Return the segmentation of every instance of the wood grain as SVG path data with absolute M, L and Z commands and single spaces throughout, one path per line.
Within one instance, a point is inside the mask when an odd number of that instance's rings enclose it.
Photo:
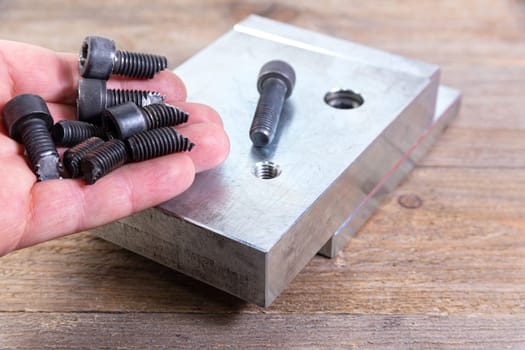
M 92 349 L 95 343 L 99 349 L 125 349 L 129 348 L 152 349 L 175 349 L 220 348 L 232 346 L 244 349 L 259 349 L 269 347 L 283 349 L 307 349 L 311 348 L 348 349 L 360 348 L 377 349 L 407 348 L 424 349 L 436 344 L 449 349 L 463 349 L 474 346 L 478 349 L 515 348 L 525 341 L 525 323 L 516 324 L 514 318 L 464 318 L 432 316 L 348 315 L 245 315 L 241 318 L 231 314 L 198 314 L 152 313 L 120 314 L 66 313 L 11 313 L 0 315 L 0 322 L 6 325 L 4 340 L 6 344 L 17 344 L 17 349 Z M 39 330 L 30 334 L 20 331 L 37 326 Z M 513 331 L 521 334 L 512 340 L 505 336 Z M 469 342 L 464 342 L 465 332 L 474 338 Z M 443 328 L 449 330 L 446 334 L 442 332 Z M 118 338 L 112 335 L 118 331 Z
M 62 51 L 77 51 L 80 42 L 87 33 L 111 36 L 125 48 L 166 54 L 174 68 L 252 12 L 310 29 L 441 65 L 443 82 L 464 92 L 461 113 L 419 166 L 386 201 L 341 254 L 333 260 L 315 257 L 268 310 L 246 303 L 83 232 L 0 257 L 0 349 L 145 348 L 367 348 L 374 349 L 412 348 L 416 349 L 525 348 L 525 121 L 523 107 L 525 92 L 525 4 L 524 0 L 404 1 L 285 1 L 275 2 L 222 0 L 214 1 L 105 1 L 64 2 L 0 1 L 0 38 L 30 42 Z M 399 198 L 404 195 L 417 196 L 423 204 L 416 208 L 405 208 Z

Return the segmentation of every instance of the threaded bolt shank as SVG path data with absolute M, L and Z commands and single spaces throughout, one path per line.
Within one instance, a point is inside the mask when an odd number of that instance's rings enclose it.
M 136 162 L 150 159 L 177 152 L 190 151 L 195 145 L 186 137 L 177 132 L 174 128 L 168 127 L 164 127 L 139 133 L 132 136 L 125 140 L 126 147 L 130 161 Z
M 108 107 L 123 104 L 130 101 L 134 103 L 138 106 L 146 106 L 151 104 L 160 103 L 164 101 L 165 97 L 158 92 L 153 91 L 133 90 L 111 89 L 107 89 L 107 100 L 106 107 Z
M 150 79 L 157 73 L 167 68 L 167 58 L 163 56 L 125 51 L 116 50 L 113 71 L 114 74 L 135 78 Z
M 185 112 L 173 106 L 162 104 L 150 104 L 152 105 L 144 106 L 141 110 L 143 115 L 145 119 L 147 128 L 149 130 L 158 128 L 162 127 L 178 125 L 187 122 L 189 115 Z
M 82 175 L 81 166 L 81 160 L 84 156 L 98 147 L 104 143 L 104 140 L 98 137 L 91 137 L 73 147 L 66 150 L 63 156 L 64 167 L 65 167 L 71 177 L 74 178 L 78 177 Z
M 107 139 L 106 133 L 104 129 L 95 125 L 85 122 L 73 120 L 62 120 L 55 124 L 51 130 L 51 134 L 54 142 L 64 147 L 72 147 L 88 139 L 88 138 L 96 136 L 100 138 Z
M 84 179 L 87 184 L 93 184 L 102 177 L 121 166 L 127 161 L 126 147 L 123 141 L 117 139 L 113 139 L 104 143 L 88 153 L 81 159 L 81 169 Z

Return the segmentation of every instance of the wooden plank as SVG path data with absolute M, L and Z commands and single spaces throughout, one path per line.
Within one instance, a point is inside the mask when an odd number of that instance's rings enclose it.
M 479 129 L 451 127 L 442 135 L 439 141 L 431 150 L 419 165 L 427 167 L 465 167 L 482 169 L 486 168 L 513 169 L 525 168 L 525 146 L 525 130 L 521 129 Z
M 279 313 L 395 313 L 452 314 L 466 312 L 487 315 L 520 312 L 525 294 L 525 222 L 521 205 L 525 200 L 525 170 L 510 169 L 503 172 L 496 169 L 418 168 L 410 177 L 385 203 L 378 212 L 335 260 L 315 258 L 266 312 Z M 51 242 L 4 257 L 0 266 L 0 310 L 7 311 L 31 310 L 36 311 L 123 311 L 220 312 L 229 312 L 232 308 L 246 312 L 260 312 L 259 308 L 249 305 L 138 256 L 84 234 Z M 418 195 L 423 205 L 415 209 L 403 208 L 398 201 L 399 195 Z
M 167 349 L 228 348 L 258 349 L 267 348 L 290 349 L 321 348 L 340 349 L 390 349 L 394 348 L 427 349 L 517 349 L 525 346 L 525 319 L 517 317 L 491 317 L 487 318 L 423 316 L 357 315 L 344 314 L 334 315 L 244 315 L 232 314 L 210 315 L 151 313 L 65 313 L 0 313 L 0 344 L 1 348 L 32 349 Z

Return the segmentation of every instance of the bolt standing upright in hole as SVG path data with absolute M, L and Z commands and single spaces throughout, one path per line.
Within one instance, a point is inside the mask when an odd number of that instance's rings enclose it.
M 49 131 L 53 125 L 53 120 L 45 102 L 40 96 L 29 94 L 24 94 L 15 97 L 6 104 L 3 110 L 3 118 L 10 137 L 24 145 L 31 164 L 36 175 L 39 181 L 54 179 L 59 179 L 62 168 L 58 153 Z
M 295 83 L 295 73 L 292 67 L 286 62 L 277 60 L 273 60 L 264 64 L 260 71 L 257 86 L 260 96 L 250 130 L 250 137 L 255 147 L 262 147 L 271 143 L 275 135 L 285 100 L 291 96 Z
M 95 36 L 89 36 L 84 39 L 81 47 L 79 59 L 79 69 L 81 77 L 108 80 L 111 73 L 134 78 L 151 78 L 157 73 L 167 68 L 167 58 L 163 56 L 117 50 L 114 41 L 106 38 Z
M 77 114 L 79 120 L 94 123 L 98 122 L 103 111 L 108 107 L 122 104 L 130 101 L 139 106 L 144 106 L 156 103 L 162 103 L 165 98 L 159 92 L 138 90 L 129 90 L 107 89 L 107 84 L 105 80 L 93 79 L 80 79 L 78 83 Z

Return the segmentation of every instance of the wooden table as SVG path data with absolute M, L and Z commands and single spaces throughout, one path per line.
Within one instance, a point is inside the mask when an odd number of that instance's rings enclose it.
M 451 348 L 525 348 L 525 4 L 524 0 L 377 1 L 280 1 L 272 4 L 261 1 L 92 1 L 79 3 L 59 1 L 0 1 L 0 38 L 25 41 L 63 51 L 77 51 L 85 34 L 99 34 L 114 38 L 122 48 L 167 54 L 173 68 L 193 55 L 251 12 L 442 66 L 442 82 L 463 91 L 464 97 L 460 115 L 425 159 L 386 201 L 339 256 L 332 260 L 316 256 L 268 310 L 253 306 L 86 233 L 82 233 L 13 253 L 0 259 L 0 348 L 32 349 L 115 348 L 157 349 L 212 347 L 257 348 Z M 423 204 L 414 209 L 403 200 L 407 195 L 419 197 Z

